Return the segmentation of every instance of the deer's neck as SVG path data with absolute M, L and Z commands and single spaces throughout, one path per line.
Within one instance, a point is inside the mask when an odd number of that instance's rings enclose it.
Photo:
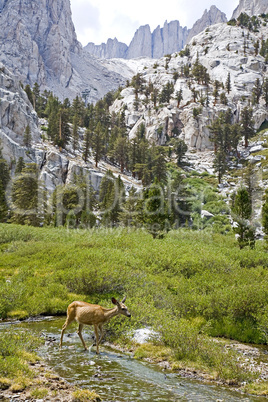
M 118 315 L 118 307 L 113 307 L 115 308 L 108 309 L 104 309 L 104 314 L 106 322 L 107 321 L 111 319 L 113 317 L 117 315 Z

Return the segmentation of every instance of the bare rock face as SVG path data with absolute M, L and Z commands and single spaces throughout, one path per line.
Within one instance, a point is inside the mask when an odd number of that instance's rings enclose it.
M 110 37 L 105 45 L 105 43 L 100 44 L 102 45 L 96 45 L 92 42 L 89 42 L 84 48 L 87 52 L 99 58 L 105 58 L 109 59 L 114 58 L 125 58 L 128 47 L 127 45 L 123 43 L 118 41 L 117 38 L 111 39 Z
M 1 50 L 1 61 L 16 71 L 16 75 L 23 81 L 27 77 L 30 84 L 37 82 L 44 84 L 47 79 L 54 77 L 59 79 L 61 85 L 66 86 L 72 74 L 72 69 L 70 53 L 73 52 L 78 54 L 82 52 L 81 46 L 77 40 L 73 24 L 71 18 L 70 4 L 68 0 L 61 0 L 55 1 L 51 0 L 31 1 L 7 0 L 2 3 L 0 26 Z
M 142 57 L 157 58 L 163 57 L 164 55 L 173 53 L 179 51 L 184 47 L 189 31 L 186 27 L 181 27 L 179 21 L 176 20 L 169 23 L 166 21 L 163 27 L 158 26 L 151 34 L 150 25 L 141 26 L 136 32 L 129 46 L 115 39 L 108 39 L 107 44 L 95 45 L 94 43 L 90 42 L 84 49 L 92 55 L 101 58 L 107 58 L 105 59 L 116 58 L 133 59 Z
M 129 130 L 129 138 L 135 138 L 141 124 L 144 124 L 147 139 L 160 145 L 165 144 L 166 140 L 175 135 L 184 140 L 189 148 L 195 152 L 212 152 L 213 147 L 208 126 L 221 111 L 231 110 L 234 122 L 239 122 L 241 111 L 252 97 L 252 90 L 258 78 L 262 83 L 267 75 L 267 69 L 264 57 L 259 54 L 255 55 L 254 43 L 259 39 L 268 35 L 268 28 L 265 24 L 261 24 L 259 32 L 251 32 L 246 54 L 243 45 L 244 41 L 243 30 L 237 26 L 231 26 L 225 23 L 219 23 L 204 30 L 192 39 L 189 44 L 189 56 L 183 56 L 183 54 L 173 53 L 168 63 L 165 57 L 161 58 L 154 64 L 149 65 L 141 72 L 144 79 L 147 83 L 152 83 L 159 93 L 173 78 L 174 71 L 180 71 L 186 63 L 193 65 L 196 61 L 197 55 L 201 64 L 206 68 L 211 80 L 209 87 L 197 82 L 190 84 L 201 94 L 205 94 L 208 88 L 208 101 L 201 106 L 194 101 L 188 78 L 182 75 L 174 83 L 174 91 L 168 103 L 164 103 L 160 108 L 155 108 L 152 102 L 145 102 L 145 95 L 141 94 L 138 99 L 138 107 L 135 95 L 134 88 L 128 87 L 121 92 L 121 97 L 115 101 L 110 110 L 116 112 L 124 111 L 126 119 L 126 124 Z M 219 98 L 216 102 L 213 96 L 213 83 L 216 79 L 225 85 L 227 78 L 230 74 L 231 89 L 227 97 L 227 105 L 222 104 Z M 268 117 L 268 113 L 263 97 L 259 104 L 253 106 L 253 118 L 255 122 L 255 129 L 259 128 Z M 183 92 L 179 107 L 176 98 L 178 91 Z
M 26 94 L 19 83 L 6 67 L 0 63 L 0 97 L 1 101 L 0 114 L 0 133 L 1 145 L 3 148 L 3 153 L 8 161 L 10 162 L 17 159 L 21 156 L 30 162 L 30 154 L 27 155 L 27 150 L 23 145 L 23 138 L 27 126 L 29 126 L 33 142 L 40 142 L 40 134 L 38 128 L 38 118 L 30 103 Z
M 16 78 L 4 65 L 0 63 L 0 97 L 1 101 L 0 112 L 0 145 L 3 156 L 10 166 L 14 166 L 21 156 L 26 163 L 36 163 L 40 170 L 40 178 L 48 192 L 52 192 L 57 185 L 61 185 L 70 181 L 74 174 L 81 171 L 88 176 L 97 191 L 103 174 L 92 169 L 91 166 L 76 162 L 69 160 L 67 151 L 61 152 L 57 148 L 42 141 L 38 123 L 38 118 L 25 92 Z M 24 132 L 29 125 L 32 139 L 32 147 L 26 148 L 23 143 Z M 12 183 L 10 183 L 9 190 L 12 188 Z
M 233 13 L 232 18 L 238 18 L 241 13 L 245 13 L 249 15 L 250 16 L 256 15 L 256 16 L 263 13 L 268 13 L 268 4 L 267 0 L 240 0 L 239 4 Z
M 157 27 L 154 31 L 152 35 L 152 47 L 153 45 L 152 54 L 152 58 L 158 58 L 162 57 L 167 54 L 171 54 L 183 49 L 185 43 L 189 32 L 187 27 L 181 27 L 179 21 L 172 21 L 169 23 L 166 21 L 163 28 Z
M 158 58 L 162 57 L 167 54 L 171 54 L 180 50 L 183 48 L 188 34 L 188 29 L 185 27 L 181 27 L 179 21 L 172 21 L 169 23 L 166 21 L 163 28 L 158 27 L 151 33 L 149 25 L 143 26 L 139 28 L 136 32 L 132 41 L 128 49 L 126 56 L 127 59 L 142 57 L 142 56 L 154 58 Z
M 182 27 L 177 19 L 170 22 L 165 22 L 162 28 L 159 26 L 151 33 L 149 25 L 141 26 L 136 32 L 129 46 L 117 41 L 117 39 L 109 39 L 106 44 L 96 45 L 91 42 L 84 48 L 85 50 L 96 57 L 109 59 L 110 58 L 120 58 L 131 59 L 143 57 L 155 58 L 156 59 L 160 58 L 167 54 L 172 54 L 181 50 L 182 50 L 186 43 L 190 41 L 192 37 L 198 34 L 207 27 L 218 23 L 227 21 L 226 15 L 220 11 L 217 7 L 212 6 L 209 11 L 205 10 L 202 18 L 198 20 L 190 30 L 186 27 Z
M 110 90 L 115 89 L 125 81 L 120 75 L 107 70 L 104 65 L 99 66 L 96 60 L 91 58 L 88 53 L 84 52 L 81 45 L 77 39 L 71 16 L 70 0 L 0 0 L 0 59 L 18 78 L 23 84 L 27 83 L 32 86 L 36 81 L 44 89 L 52 90 L 59 98 L 74 97 L 85 89 L 90 95 L 89 100 L 93 101 L 98 99 Z
M 144 25 L 146 26 L 141 26 L 136 32 L 129 46 L 127 53 L 126 58 L 130 59 L 140 57 L 152 57 L 152 37 L 149 25 Z
M 206 9 L 201 19 L 197 20 L 190 31 L 190 32 L 187 38 L 187 43 L 189 43 L 192 38 L 201 32 L 207 27 L 218 23 L 227 22 L 227 18 L 225 14 L 219 10 L 216 6 L 211 6 L 211 7 L 208 12 Z

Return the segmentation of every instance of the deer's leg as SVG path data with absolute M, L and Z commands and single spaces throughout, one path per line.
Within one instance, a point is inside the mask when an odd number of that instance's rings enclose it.
M 80 338 L 85 350 L 87 350 L 87 348 L 83 338 L 82 335 L 83 324 L 79 324 L 78 330 L 77 332 Z
M 95 324 L 94 327 L 95 336 L 96 340 L 96 353 L 99 354 L 99 336 L 98 329 L 98 325 Z
M 65 329 L 66 329 L 73 320 L 73 319 L 67 316 L 67 318 L 62 328 L 60 342 L 59 348 L 60 347 L 61 349 L 62 345 L 63 337 Z
M 103 331 L 103 327 L 100 323 L 98 326 L 98 328 L 100 332 L 99 345 L 103 337 L 104 332 Z

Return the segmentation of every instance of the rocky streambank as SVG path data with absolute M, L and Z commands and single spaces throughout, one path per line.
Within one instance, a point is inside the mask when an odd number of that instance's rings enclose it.
M 101 354 L 95 362 L 94 349 L 84 355 L 80 363 L 81 367 L 91 366 L 96 367 L 95 374 L 91 370 L 91 376 L 96 377 L 97 385 L 100 380 L 104 381 L 108 374 L 99 364 L 103 364 L 102 360 L 112 359 L 113 354 L 109 354 L 109 350 L 114 350 L 117 357 L 130 356 L 125 360 L 129 362 L 141 359 L 160 367 L 164 378 L 177 374 L 176 383 L 180 383 L 180 378 L 199 381 L 207 385 L 215 385 L 238 391 L 246 395 L 253 394 L 268 397 L 268 388 L 264 386 L 268 381 L 268 349 L 264 346 L 247 345 L 234 341 L 212 337 L 211 342 L 220 343 L 227 351 L 231 349 L 237 353 L 235 358 L 238 365 L 245 368 L 249 378 L 254 377 L 253 382 L 247 380 L 239 384 L 234 380 L 223 381 L 215 374 L 206 372 L 197 366 L 187 364 L 170 358 L 173 353 L 163 346 L 162 353 L 151 353 L 149 357 L 143 353 L 142 358 L 139 350 L 144 347 L 143 352 L 147 347 L 151 352 L 155 346 L 150 341 L 150 336 L 157 336 L 156 333 L 146 328 L 135 331 L 131 336 L 127 345 L 105 342 L 102 347 Z M 26 401 L 80 402 L 86 400 L 94 402 L 100 400 L 98 395 L 93 391 L 89 391 L 88 387 L 81 389 L 81 380 L 77 387 L 68 382 L 52 369 L 53 365 L 51 358 L 54 349 L 58 349 L 58 338 L 61 331 L 57 331 L 57 335 L 52 337 L 44 335 L 46 340 L 46 347 L 42 349 L 42 357 L 28 364 L 32 374 L 24 385 L 17 386 L 0 379 L 0 400 L 7 402 Z M 65 347 L 65 351 L 61 357 L 63 365 L 66 357 L 68 361 L 68 354 L 72 354 L 75 360 L 82 352 L 75 353 L 74 342 L 78 336 L 74 333 L 69 336 L 71 343 Z M 74 370 L 71 382 L 75 383 L 76 374 Z M 95 382 L 91 382 L 93 390 Z M 38 322 L 42 322 L 38 317 Z

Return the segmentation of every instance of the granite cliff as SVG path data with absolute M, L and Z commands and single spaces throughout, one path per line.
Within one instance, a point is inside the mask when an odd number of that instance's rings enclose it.
M 0 0 L 0 61 L 15 74 L 18 79 L 24 84 L 32 85 L 36 82 L 44 89 L 51 90 L 61 98 L 67 97 L 72 98 L 86 90 L 90 101 L 94 101 L 103 96 L 107 91 L 115 89 L 124 82 L 124 78 L 119 74 L 105 67 L 105 63 L 100 63 L 83 50 L 77 39 L 71 16 L 70 0 L 30 0 L 21 1 L 17 0 Z
M 99 85 L 104 91 L 108 91 L 107 81 L 120 64 L 120 70 L 124 76 L 130 78 L 135 70 L 140 73 L 145 82 L 152 84 L 159 94 L 170 81 L 174 84 L 174 89 L 168 102 L 164 102 L 155 108 L 153 102 L 142 93 L 136 94 L 135 89 L 130 86 L 122 90 L 120 95 L 111 107 L 110 113 L 124 111 L 129 138 L 134 138 L 141 124 L 145 125 L 147 138 L 159 144 L 165 144 L 167 139 L 175 135 L 183 139 L 195 154 L 209 152 L 213 153 L 208 125 L 221 110 L 231 109 L 234 121 L 238 121 L 241 110 L 251 100 L 253 87 L 258 78 L 262 83 L 267 77 L 267 66 L 264 56 L 257 54 L 254 44 L 268 37 L 268 29 L 263 20 L 257 33 L 250 30 L 247 36 L 247 45 L 245 49 L 245 36 L 243 28 L 220 23 L 207 28 L 188 42 L 189 53 L 181 52 L 157 60 L 149 59 L 115 61 L 109 60 L 101 62 L 92 57 L 86 58 L 76 38 L 75 33 L 69 32 L 64 42 L 60 40 L 58 45 L 59 57 L 64 59 L 63 64 L 53 63 L 53 51 L 48 52 L 40 37 L 42 31 L 45 35 L 43 25 L 36 16 L 43 12 L 36 8 L 36 2 L 25 1 L 33 19 L 33 25 L 26 26 L 27 18 L 20 6 L 14 12 L 10 5 L 21 4 L 16 0 L 0 0 L 1 18 L 0 25 L 6 29 L 7 39 L 2 42 L 0 55 L 5 64 L 0 64 L 0 137 L 3 149 L 3 155 L 10 165 L 21 156 L 27 162 L 36 162 L 40 168 L 40 173 L 47 189 L 51 191 L 58 185 L 71 181 L 73 174 L 82 170 L 89 174 L 94 187 L 98 188 L 102 175 L 109 166 L 102 161 L 99 170 L 95 169 L 92 161 L 86 163 L 81 159 L 84 130 L 79 130 L 80 144 L 76 154 L 67 149 L 62 151 L 42 139 L 40 129 L 41 123 L 21 86 L 19 81 L 34 83 L 37 77 L 45 87 L 55 90 L 55 94 L 62 95 L 60 88 L 64 85 L 66 77 L 71 71 L 71 78 L 64 94 L 72 88 L 89 89 L 87 80 L 94 79 L 94 89 Z M 54 40 L 53 31 L 58 39 L 60 22 L 65 11 L 57 8 L 54 2 L 48 17 L 47 45 L 52 46 Z M 198 58 L 210 76 L 210 82 L 208 86 L 196 81 L 192 76 L 186 76 L 182 73 L 184 66 L 193 66 Z M 228 104 L 213 100 L 213 83 L 217 80 L 224 85 L 230 73 L 231 87 L 230 93 L 226 94 Z M 268 112 L 263 100 L 254 109 L 255 128 L 259 128 L 268 117 Z M 29 124 L 33 141 L 32 147 L 28 150 L 23 144 L 23 136 Z M 91 78 L 86 61 L 91 60 L 96 75 Z M 12 23 L 13 29 L 6 27 L 8 16 L 13 19 Z M 182 100 L 178 106 L 177 93 L 182 90 Z M 26 53 L 26 44 L 31 44 L 30 52 Z M 199 94 L 193 100 L 193 89 Z M 211 172 L 212 164 L 207 163 L 207 169 Z M 49 0 L 44 0 L 42 6 L 48 5 Z M 101 93 L 100 89 L 95 95 L 95 100 Z M 207 92 L 206 102 L 201 100 Z M 107 76 L 103 78 L 102 73 L 105 69 Z M 84 77 L 78 74 L 84 69 Z M 50 23 L 55 19 L 54 29 Z M 63 0 L 56 4 L 64 5 Z M 199 114 L 193 114 L 196 108 Z M 147 26 L 146 33 L 150 33 Z M 23 17 L 20 21 L 18 16 Z
M 169 58 L 164 57 L 158 60 L 156 65 L 143 69 L 142 76 L 145 82 L 153 84 L 159 93 L 171 81 L 174 85 L 174 89 L 169 101 L 159 108 L 155 108 L 152 102 L 146 102 L 145 95 L 140 93 L 138 107 L 134 88 L 128 87 L 122 91 L 120 99 L 116 100 L 111 110 L 117 112 L 124 108 L 130 137 L 134 137 L 141 124 L 145 125 L 147 138 L 159 144 L 165 144 L 167 139 L 173 136 L 175 131 L 185 141 L 190 149 L 197 151 L 205 151 L 213 148 L 210 138 L 210 134 L 207 126 L 220 111 L 231 108 L 234 122 L 238 121 L 241 109 L 251 102 L 253 88 L 257 79 L 263 82 L 267 77 L 267 67 L 265 59 L 261 54 L 256 55 L 254 45 L 264 37 L 268 38 L 268 29 L 265 23 L 261 23 L 258 33 L 251 31 L 247 38 L 247 49 L 244 45 L 245 38 L 243 28 L 220 23 L 210 27 L 193 38 L 189 44 L 189 55 L 183 52 L 175 53 Z M 191 75 L 187 77 L 182 72 L 185 66 L 193 66 L 198 58 L 202 66 L 206 68 L 210 78 L 210 84 L 207 86 L 195 80 Z M 230 73 L 231 88 L 224 105 L 219 98 L 216 102 L 213 98 L 213 83 L 217 80 L 224 86 Z M 257 130 L 268 117 L 268 111 L 262 99 L 261 104 L 253 106 L 255 125 Z M 182 99 L 178 108 L 177 93 L 182 90 Z M 198 110 L 197 116 L 194 115 L 194 109 Z M 193 99 L 193 91 L 198 95 Z M 206 102 L 200 100 L 207 96 Z M 178 73 L 174 80 L 174 73 Z
M 108 59 L 116 57 L 128 59 L 143 57 L 148 57 L 157 59 L 162 57 L 167 54 L 171 54 L 175 52 L 180 51 L 189 40 L 209 26 L 218 23 L 227 21 L 225 14 L 220 11 L 217 7 L 212 6 L 208 12 L 206 9 L 203 15 L 194 25 L 191 29 L 181 26 L 178 20 L 176 20 L 169 22 L 165 22 L 161 29 L 159 25 L 152 33 L 149 25 L 145 25 L 138 28 L 129 46 L 120 42 L 116 39 L 108 39 L 107 44 L 95 45 L 94 43 L 90 42 L 84 49 L 94 56 Z
M 268 4 L 267 0 L 240 0 L 239 4 L 235 10 L 234 10 L 232 18 L 238 18 L 239 16 L 242 12 L 248 14 L 249 16 L 258 15 L 264 13 L 264 14 L 268 13 Z
M 208 10 L 210 11 L 205 10 L 203 16 L 194 24 L 187 37 L 187 43 L 189 43 L 192 38 L 201 32 L 206 28 L 212 25 L 219 23 L 227 22 L 227 19 L 225 14 L 220 11 L 217 7 L 213 6 Z

